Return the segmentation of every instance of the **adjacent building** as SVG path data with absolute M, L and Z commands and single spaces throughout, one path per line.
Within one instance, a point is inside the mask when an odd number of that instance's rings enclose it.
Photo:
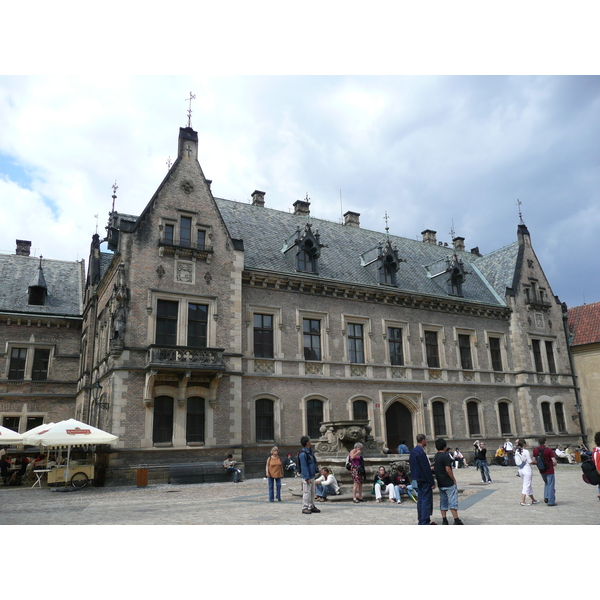
M 17 240 L 16 254 L 12 255 L 0 254 L 0 421 L 2 425 L 21 433 L 45 422 L 56 422 L 73 416 L 80 372 L 80 352 L 84 282 L 85 274 L 84 261 L 60 261 L 31 256 L 31 241 Z
M 568 313 L 568 322 L 571 335 L 571 349 L 577 376 L 577 381 L 580 391 L 584 430 L 588 447 L 592 448 L 595 433 L 600 430 L 600 302 L 569 308 Z

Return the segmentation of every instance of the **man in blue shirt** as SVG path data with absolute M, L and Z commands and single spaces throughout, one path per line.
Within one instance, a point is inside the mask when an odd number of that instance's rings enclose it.
M 302 482 L 302 513 L 305 514 L 317 513 L 322 512 L 315 505 L 316 488 L 315 485 L 315 476 L 318 471 L 318 466 L 317 461 L 311 446 L 311 442 L 309 436 L 302 436 L 301 441 L 302 449 L 299 454 Z
M 417 483 L 418 491 L 417 509 L 418 513 L 418 524 L 422 525 L 437 524 L 430 519 L 433 509 L 433 490 L 435 487 L 435 482 L 429 460 L 425 452 L 425 448 L 427 443 L 425 434 L 418 434 L 416 438 L 417 444 L 410 453 L 409 461 L 410 467 L 410 474 L 413 481 Z

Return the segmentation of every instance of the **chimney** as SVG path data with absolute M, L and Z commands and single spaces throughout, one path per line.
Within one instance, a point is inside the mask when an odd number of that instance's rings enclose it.
M 475 247 L 470 250 L 471 253 L 478 256 L 483 256 L 480 253 L 479 247 Z
M 30 256 L 31 241 L 20 240 L 16 240 L 16 255 L 21 256 Z
M 262 208 L 265 204 L 265 202 L 264 195 L 265 197 L 265 192 L 257 190 L 255 190 L 252 194 L 252 205 L 257 206 L 261 206 Z
M 351 212 L 353 211 L 347 211 L 344 215 L 344 225 L 360 228 L 360 222 L 359 218 L 361 213 Z
M 421 232 L 423 242 L 435 245 L 437 244 L 436 235 L 437 232 L 432 230 L 427 229 Z
M 306 200 L 298 200 L 293 204 L 294 210 L 294 214 L 299 215 L 306 216 L 310 214 L 310 203 Z
M 465 238 L 463 237 L 458 237 L 458 236 L 452 239 L 455 251 L 464 251 L 465 249 Z

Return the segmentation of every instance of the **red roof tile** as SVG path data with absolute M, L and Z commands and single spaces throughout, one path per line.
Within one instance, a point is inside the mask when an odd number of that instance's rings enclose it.
M 568 323 L 570 331 L 573 333 L 572 345 L 575 346 L 600 342 L 600 302 L 589 304 L 568 309 Z

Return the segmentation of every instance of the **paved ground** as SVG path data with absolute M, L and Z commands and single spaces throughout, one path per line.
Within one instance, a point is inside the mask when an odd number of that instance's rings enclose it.
M 226 483 L 188 485 L 154 485 L 146 487 L 90 488 L 67 493 L 54 492 L 49 488 L 0 488 L 0 525 L 191 525 L 201 524 L 224 525 L 346 525 L 350 524 L 381 525 L 399 524 L 415 525 L 417 521 L 416 504 L 405 499 L 401 505 L 388 503 L 376 504 L 372 501 L 358 505 L 345 501 L 321 503 L 322 514 L 305 515 L 301 514 L 300 487 L 299 480 L 284 479 L 282 502 L 268 503 L 266 480 L 246 480 L 240 484 Z M 483 485 L 475 467 L 455 471 L 460 488 L 464 490 L 459 497 L 459 514 L 466 525 L 587 525 L 600 523 L 600 504 L 595 487 L 583 483 L 578 465 L 558 465 L 556 475 L 557 507 L 549 507 L 543 504 L 520 507 L 521 478 L 515 476 L 517 468 L 490 466 L 493 484 Z M 536 498 L 543 500 L 543 482 L 535 470 L 533 484 Z M 437 494 L 434 498 L 434 518 L 439 521 L 439 502 Z

